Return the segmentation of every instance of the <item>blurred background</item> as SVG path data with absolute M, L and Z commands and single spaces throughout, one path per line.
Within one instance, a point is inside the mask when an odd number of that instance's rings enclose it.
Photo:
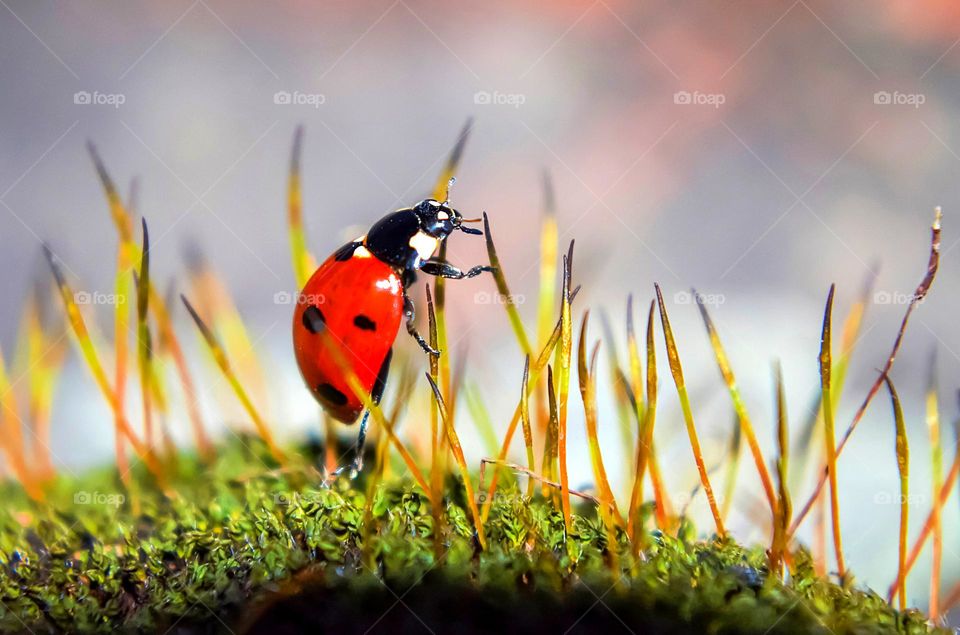
M 116 236 L 84 142 L 94 141 L 122 191 L 139 178 L 138 210 L 150 220 L 156 280 L 186 282 L 186 254 L 199 251 L 228 284 L 269 378 L 262 407 L 285 437 L 320 433 L 316 406 L 298 378 L 290 344 L 290 306 L 276 296 L 295 291 L 285 223 L 286 174 L 295 126 L 304 123 L 304 209 L 310 247 L 320 259 L 386 213 L 424 198 L 467 117 L 476 119 L 451 200 L 467 217 L 488 211 L 508 280 L 531 330 L 535 321 L 542 172 L 553 175 L 562 245 L 576 237 L 575 281 L 584 287 L 577 306 L 606 311 L 622 347 L 626 294 L 634 293 L 641 323 L 656 280 L 665 291 L 709 464 L 723 458 L 733 414 L 688 288 L 707 296 L 768 458 L 774 456 L 772 364 L 783 363 L 792 423 L 799 429 L 818 389 L 819 328 L 827 289 L 835 281 L 838 325 L 872 271 L 877 278 L 836 425 L 844 430 L 887 356 L 909 296 L 925 270 L 934 205 L 944 206 L 943 259 L 931 296 L 914 315 L 892 376 L 901 394 L 911 439 L 912 537 L 930 508 L 930 454 L 923 400 L 931 354 L 936 349 L 946 463 L 953 458 L 960 347 L 956 203 L 960 189 L 960 6 L 953 2 L 757 2 L 468 2 L 455 4 L 416 0 L 369 2 L 72 2 L 0 0 L 0 345 L 14 349 L 22 306 L 35 280 L 49 275 L 40 260 L 40 241 L 48 241 L 79 289 L 111 294 Z M 842 458 L 839 470 L 847 560 L 860 581 L 884 591 L 896 572 L 897 477 L 890 403 L 881 392 Z M 470 348 L 469 377 L 484 396 L 499 434 L 506 428 L 518 391 L 523 360 L 489 277 L 449 284 L 449 319 L 455 353 Z M 64 471 L 112 460 L 112 418 L 81 361 L 71 353 L 53 408 L 53 455 Z M 669 490 L 680 498 L 698 483 L 674 390 L 662 364 L 657 439 Z M 730 524 L 739 540 L 757 540 L 767 531 L 751 520 L 762 498 L 753 465 L 745 454 Z M 623 487 L 627 470 L 609 390 L 601 390 L 601 435 L 610 475 Z M 578 395 L 573 394 L 571 478 L 588 487 L 591 476 Z M 960 576 L 957 496 L 946 507 L 945 588 Z M 485 262 L 484 241 L 458 234 L 450 243 L 450 258 L 463 267 Z M 204 410 L 209 421 L 247 421 L 230 397 L 204 394 Z M 926 605 L 929 555 L 923 556 L 911 579 L 910 602 Z M 485 451 L 463 422 L 468 457 L 477 463 Z M 111 332 L 112 308 L 91 306 L 101 330 Z M 690 507 L 704 529 L 710 525 L 701 496 Z M 793 496 L 801 504 L 812 487 L 810 472 Z M 194 342 L 185 314 L 175 316 L 184 339 Z M 192 365 L 213 377 L 195 346 Z M 411 342 L 401 335 L 399 344 L 420 365 Z M 427 404 L 420 390 L 412 408 Z

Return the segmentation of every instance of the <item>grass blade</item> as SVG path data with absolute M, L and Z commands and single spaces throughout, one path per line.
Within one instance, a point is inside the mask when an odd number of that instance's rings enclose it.
M 942 211 L 938 206 L 935 210 L 935 217 L 931 229 L 931 247 L 925 275 L 914 291 L 901 322 L 894 344 L 882 370 L 858 409 L 836 448 L 836 455 L 840 454 L 865 413 L 868 406 L 884 382 L 886 376 L 892 368 L 903 339 L 909 319 L 917 305 L 925 298 L 933 283 L 939 266 L 941 241 L 941 229 Z M 794 535 L 815 502 L 829 475 L 823 472 L 812 494 L 796 517 L 791 527 L 791 535 Z
M 701 296 L 693 289 L 692 291 L 706 328 L 720 372 L 727 387 L 744 436 L 749 447 L 767 499 L 773 523 L 776 524 L 776 496 L 770 475 L 756 437 L 754 428 L 742 398 L 728 357 L 719 337 L 718 332 L 708 312 Z
M 529 373 L 530 359 L 528 355 L 525 359 L 523 376 L 522 380 L 520 401 L 521 419 L 528 464 L 528 468 L 532 473 L 536 468 L 534 451 L 532 430 L 529 411 Z M 534 484 L 532 479 L 528 479 L 527 497 L 532 498 L 534 491 Z
M 940 593 L 943 544 L 942 509 L 937 495 L 943 483 L 943 451 L 941 441 L 940 420 L 936 374 L 936 348 L 931 356 L 926 402 L 926 418 L 931 447 L 931 473 L 933 502 L 932 506 L 933 522 L 932 534 L 933 538 L 930 591 L 928 613 L 935 623 L 940 615 Z M 903 535 L 902 551 L 906 549 L 906 536 Z M 903 594 L 901 589 L 901 599 Z
M 525 355 L 530 356 L 533 352 L 518 311 L 514 302 L 514 297 L 511 293 L 494 244 L 487 214 L 482 213 L 486 246 L 490 265 L 493 269 L 492 273 L 502 302 L 506 311 L 513 330 L 522 351 Z
M 776 503 L 776 517 L 774 527 L 774 533 L 770 553 L 770 570 L 781 576 L 783 560 L 787 549 L 787 538 L 792 510 L 791 500 L 788 487 L 789 459 L 790 452 L 789 443 L 789 432 L 784 384 L 782 370 L 778 362 L 776 369 L 777 436 L 778 455 L 776 464 L 777 470 L 778 497 Z
M 559 243 L 559 235 L 553 184 L 549 172 L 545 170 L 543 174 L 543 212 L 541 216 L 539 255 L 540 256 L 537 319 L 537 344 L 542 349 L 550 337 L 555 318 L 554 313 L 556 300 L 557 270 Z M 546 393 L 542 385 L 537 385 L 535 393 L 535 404 L 537 419 L 537 429 L 543 434 L 546 430 L 549 418 L 546 401 Z
M 678 352 L 659 285 L 655 285 L 658 304 L 670 368 L 678 394 L 688 435 L 702 485 L 708 501 L 714 520 L 718 536 L 723 539 L 726 534 L 724 526 L 702 454 L 701 449 L 683 376 Z
M 437 385 L 428 372 L 425 375 L 429 383 L 439 409 L 440 418 L 443 423 L 449 446 L 460 469 L 466 492 L 468 506 L 474 521 L 475 528 L 481 548 L 485 550 L 487 546 L 483 524 L 481 520 L 470 476 L 458 435 L 447 414 L 447 410 L 442 396 Z
M 899 609 L 903 612 L 906 608 L 906 594 L 905 589 L 907 540 L 909 505 L 909 449 L 904 420 L 899 398 L 892 382 L 889 377 L 884 377 L 890 395 L 895 419 L 896 437 L 896 454 L 900 483 L 900 525 L 898 559 Z M 930 613 L 934 618 L 936 614 Z
M 289 236 L 294 275 L 298 289 L 302 289 L 312 273 L 316 268 L 316 262 L 307 247 L 303 221 L 302 206 L 301 171 L 302 146 L 304 131 L 303 126 L 298 126 L 295 131 L 289 171 L 287 203 Z
M 92 341 L 88 330 L 74 298 L 74 293 L 66 281 L 49 248 L 45 244 L 44 253 L 52 272 L 63 301 L 68 322 L 75 337 L 83 357 L 98 387 L 114 414 L 118 432 L 124 436 L 156 478 L 161 487 L 165 487 L 165 476 L 161 467 L 151 449 L 143 444 L 133 431 L 119 403 L 116 392 L 111 386 Z
M 586 342 L 589 317 L 589 311 L 585 311 L 582 319 L 578 349 L 578 371 L 579 387 L 584 407 L 585 422 L 592 467 L 602 503 L 601 510 L 604 518 L 608 523 L 608 528 L 612 528 L 613 524 L 622 525 L 622 519 L 610 486 L 603 461 L 598 435 L 598 422 L 596 396 L 596 363 L 599 350 L 599 341 L 593 348 L 588 367 L 586 348 Z
M 181 295 L 181 299 L 199 330 L 216 364 L 253 422 L 259 436 L 264 441 L 275 460 L 282 465 L 286 463 L 286 457 L 274 441 L 273 436 L 268 426 L 254 405 L 245 389 L 232 368 L 225 350 L 185 296 Z
M 571 241 L 568 252 L 563 261 L 563 275 L 561 313 L 561 332 L 559 353 L 560 365 L 558 380 L 558 455 L 561 489 L 561 506 L 567 533 L 572 532 L 572 523 L 567 460 L 567 418 L 570 372 L 572 352 L 572 323 L 570 293 L 574 242 Z
M 846 572 L 843 554 L 840 523 L 839 492 L 836 468 L 837 452 L 835 441 L 833 402 L 830 392 L 831 388 L 831 373 L 832 369 L 831 342 L 832 310 L 836 285 L 831 285 L 828 295 L 823 321 L 819 361 L 821 381 L 821 402 L 824 424 L 825 453 L 829 478 L 829 490 L 834 551 L 840 578 L 844 578 Z
M 142 225 L 143 239 L 137 289 L 137 307 L 138 361 L 141 389 L 141 397 L 144 421 L 144 434 L 147 445 L 152 447 L 154 440 L 151 401 L 152 363 L 151 336 L 148 321 L 149 291 L 150 287 L 149 266 L 150 251 L 149 244 L 149 235 L 146 220 L 142 218 Z

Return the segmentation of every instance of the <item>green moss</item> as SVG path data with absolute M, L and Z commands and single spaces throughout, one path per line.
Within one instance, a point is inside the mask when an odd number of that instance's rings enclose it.
M 175 470 L 175 499 L 158 493 L 145 474 L 136 474 L 136 492 L 126 494 L 110 469 L 55 483 L 49 504 L 34 505 L 13 485 L 1 491 L 6 503 L 0 514 L 0 630 L 17 632 L 168 630 L 199 632 L 234 630 L 277 633 L 318 624 L 344 632 L 363 631 L 377 623 L 397 632 L 440 628 L 504 628 L 519 630 L 618 628 L 621 620 L 637 632 L 771 633 L 775 632 L 926 633 L 925 618 L 917 612 L 897 613 L 873 592 L 839 586 L 815 576 L 806 553 L 797 553 L 794 576 L 787 585 L 766 576 L 763 548 L 693 539 L 694 529 L 686 525 L 678 538 L 655 534 L 642 560 L 632 558 L 625 534 L 612 546 L 594 508 L 580 507 L 566 546 L 561 514 L 547 499 L 525 500 L 513 484 L 500 488 L 486 527 L 490 548 L 480 553 L 457 481 L 450 481 L 439 542 L 434 540 L 434 524 L 426 498 L 404 480 L 378 488 L 371 505 L 371 527 L 365 527 L 365 482 L 344 480 L 325 490 L 305 470 L 280 473 L 265 466 L 269 454 L 251 439 L 220 446 L 216 463 L 206 468 L 183 458 Z M 617 574 L 611 571 L 611 549 L 620 554 Z

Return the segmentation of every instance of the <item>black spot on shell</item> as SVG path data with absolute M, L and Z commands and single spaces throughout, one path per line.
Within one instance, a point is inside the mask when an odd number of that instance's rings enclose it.
M 324 383 L 317 386 L 316 389 L 317 394 L 324 400 L 335 406 L 342 406 L 346 404 L 348 400 L 346 395 L 335 387 L 328 383 Z
M 376 331 L 376 323 L 364 314 L 359 314 L 355 316 L 353 321 L 354 325 L 361 330 Z
M 307 330 L 315 334 L 321 331 L 324 327 L 325 321 L 325 317 L 319 308 L 311 305 L 306 308 L 302 315 L 302 323 Z

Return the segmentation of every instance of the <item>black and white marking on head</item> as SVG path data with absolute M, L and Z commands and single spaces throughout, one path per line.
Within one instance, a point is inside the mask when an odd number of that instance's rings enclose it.
M 319 397 L 330 404 L 337 406 L 342 406 L 346 404 L 348 400 L 346 395 L 335 387 L 328 383 L 323 383 L 316 386 L 316 391 Z
M 376 323 L 367 316 L 363 314 L 357 314 L 354 318 L 353 322 L 356 327 L 362 330 L 372 331 L 376 331 L 377 326 Z
M 304 310 L 302 317 L 302 322 L 305 328 L 310 332 L 315 334 L 323 330 L 325 322 L 325 317 L 322 312 L 318 307 L 311 305 Z

